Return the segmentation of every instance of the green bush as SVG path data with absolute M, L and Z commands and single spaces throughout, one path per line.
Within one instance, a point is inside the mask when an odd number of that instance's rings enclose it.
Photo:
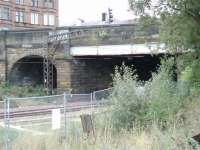
M 186 81 L 190 83 L 191 87 L 195 88 L 199 88 L 200 86 L 200 77 L 199 79 L 200 73 L 200 53 L 198 52 L 192 52 L 194 53 L 190 53 L 182 54 L 183 55 L 179 56 L 178 61 L 178 65 L 180 77 L 178 78 L 182 81 Z
M 141 86 L 139 82 L 136 81 L 137 77 L 131 67 L 128 67 L 123 64 L 121 67 L 116 67 L 115 72 L 115 74 L 113 78 L 113 91 L 111 97 L 112 100 L 114 104 L 112 110 L 111 120 L 114 126 L 118 130 L 122 128 L 126 128 L 128 129 L 132 127 L 133 126 L 133 122 L 137 120 L 142 120 L 146 113 L 147 96 L 141 96 L 137 91 L 139 86 L 140 87 Z
M 160 122 L 166 122 L 170 120 L 173 120 L 175 115 L 182 106 L 184 102 L 177 86 L 177 82 L 173 80 L 174 73 L 173 68 L 175 62 L 173 58 L 170 58 L 166 60 L 163 60 L 159 69 L 158 72 L 153 74 L 152 80 L 148 82 L 145 86 L 148 87 L 149 97 L 148 112 L 146 118 L 146 119 L 151 120 L 157 120 Z
M 1 101 L 4 96 L 15 97 L 23 97 L 36 96 L 40 96 L 45 95 L 45 93 L 43 89 L 43 87 L 39 86 L 38 87 L 24 86 L 15 86 L 5 83 L 1 83 L 0 86 L 0 93 Z
M 143 84 L 137 81 L 137 77 L 134 72 L 132 68 L 124 65 L 116 68 L 115 73 L 113 80 L 113 92 L 111 98 L 114 104 L 112 114 L 111 116 L 113 125 L 118 130 L 122 128 L 130 129 L 133 125 L 133 123 L 140 123 L 140 125 L 145 126 L 155 121 L 164 125 L 173 121 L 175 117 L 178 112 L 186 103 L 187 97 L 183 97 L 181 93 L 180 95 L 179 83 L 174 80 L 174 70 L 175 58 L 169 58 L 163 60 L 159 69 L 157 72 L 152 74 L 152 79 L 147 82 Z

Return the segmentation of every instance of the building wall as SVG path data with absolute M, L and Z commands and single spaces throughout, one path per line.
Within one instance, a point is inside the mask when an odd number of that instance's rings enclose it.
M 0 7 L 1 9 L 8 8 L 9 10 L 9 18 L 5 19 L 6 18 L 2 17 L 1 16 L 4 11 L 0 11 L 0 29 L 16 29 L 33 28 L 50 27 L 50 28 L 59 26 L 58 25 L 58 0 L 52 0 L 52 3 L 44 2 L 46 0 L 38 0 L 38 6 L 32 6 L 32 0 L 22 0 L 24 1 L 23 4 L 16 4 L 16 0 L 1 0 L 0 3 Z M 54 19 L 55 17 L 54 25 L 44 25 L 44 14 L 49 14 L 55 16 Z M 16 22 L 16 11 L 19 11 L 23 12 L 24 16 L 24 18 L 23 22 Z M 38 15 L 38 24 L 32 24 L 31 21 L 31 13 L 37 13 Z

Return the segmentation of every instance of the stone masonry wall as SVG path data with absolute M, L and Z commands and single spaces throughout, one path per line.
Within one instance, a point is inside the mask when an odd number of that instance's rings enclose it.
M 6 76 L 5 69 L 5 63 L 6 62 L 2 61 L 0 63 L 0 81 L 5 81 Z
M 57 85 L 58 91 L 67 91 L 65 90 L 70 91 L 71 89 L 71 72 L 72 72 L 71 68 L 72 70 L 71 65 L 71 60 L 59 59 L 61 60 L 56 60 L 56 64 L 54 65 L 56 65 L 57 73 Z
M 114 72 L 116 66 L 121 66 L 123 62 L 124 63 L 129 66 L 133 65 L 135 70 L 139 77 L 138 79 L 141 80 L 145 81 L 151 78 L 151 73 L 155 71 L 160 63 L 160 57 L 162 56 L 152 56 L 148 55 L 140 58 L 132 57 L 133 58 L 120 57 L 110 58 L 106 58 L 80 59 L 74 59 L 71 64 L 72 65 L 71 74 L 71 84 L 72 92 L 75 93 L 88 93 L 97 90 L 105 89 L 111 87 L 112 85 L 112 76 Z
M 152 28 L 147 33 L 143 33 L 137 30 L 134 25 L 100 25 L 98 26 L 72 27 L 57 28 L 58 32 L 64 31 L 62 32 L 68 31 L 72 32 L 71 38 L 70 42 L 65 42 L 61 45 L 56 53 L 55 60 L 54 64 L 57 70 L 57 86 L 59 91 L 72 89 L 72 93 L 86 93 L 95 90 L 103 89 L 111 86 L 111 82 L 112 80 L 111 75 L 114 70 L 114 66 L 121 64 L 125 58 L 98 58 L 92 57 L 78 58 L 74 58 L 69 55 L 70 54 L 69 50 L 71 46 L 109 45 L 135 43 L 155 41 L 158 38 L 154 36 L 157 32 L 156 29 Z M 15 63 L 21 59 L 25 57 L 33 56 L 43 57 L 46 50 L 43 46 L 45 41 L 47 41 L 47 36 L 55 31 L 48 29 L 39 29 L 37 30 L 6 31 L 0 32 L 0 76 L 4 79 L 10 72 Z

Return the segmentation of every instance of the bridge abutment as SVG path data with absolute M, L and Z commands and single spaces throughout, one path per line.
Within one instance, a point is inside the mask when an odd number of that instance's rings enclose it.
M 56 60 L 56 65 L 55 63 L 57 70 L 57 87 L 58 91 L 63 92 L 61 91 L 66 91 L 71 92 L 71 77 L 72 67 L 71 60 L 61 59 L 60 60 Z
M 0 81 L 5 81 L 6 79 L 6 68 L 5 61 L 0 61 Z

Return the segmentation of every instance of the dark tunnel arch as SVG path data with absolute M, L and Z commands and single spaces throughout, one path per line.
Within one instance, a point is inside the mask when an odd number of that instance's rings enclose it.
M 15 62 L 10 71 L 8 77 L 9 83 L 13 85 L 24 86 L 42 86 L 44 85 L 43 66 L 43 57 L 36 55 L 29 55 L 31 56 L 27 56 L 20 59 L 16 62 Z M 54 64 L 53 67 L 53 87 L 54 89 L 57 88 L 57 70 Z

